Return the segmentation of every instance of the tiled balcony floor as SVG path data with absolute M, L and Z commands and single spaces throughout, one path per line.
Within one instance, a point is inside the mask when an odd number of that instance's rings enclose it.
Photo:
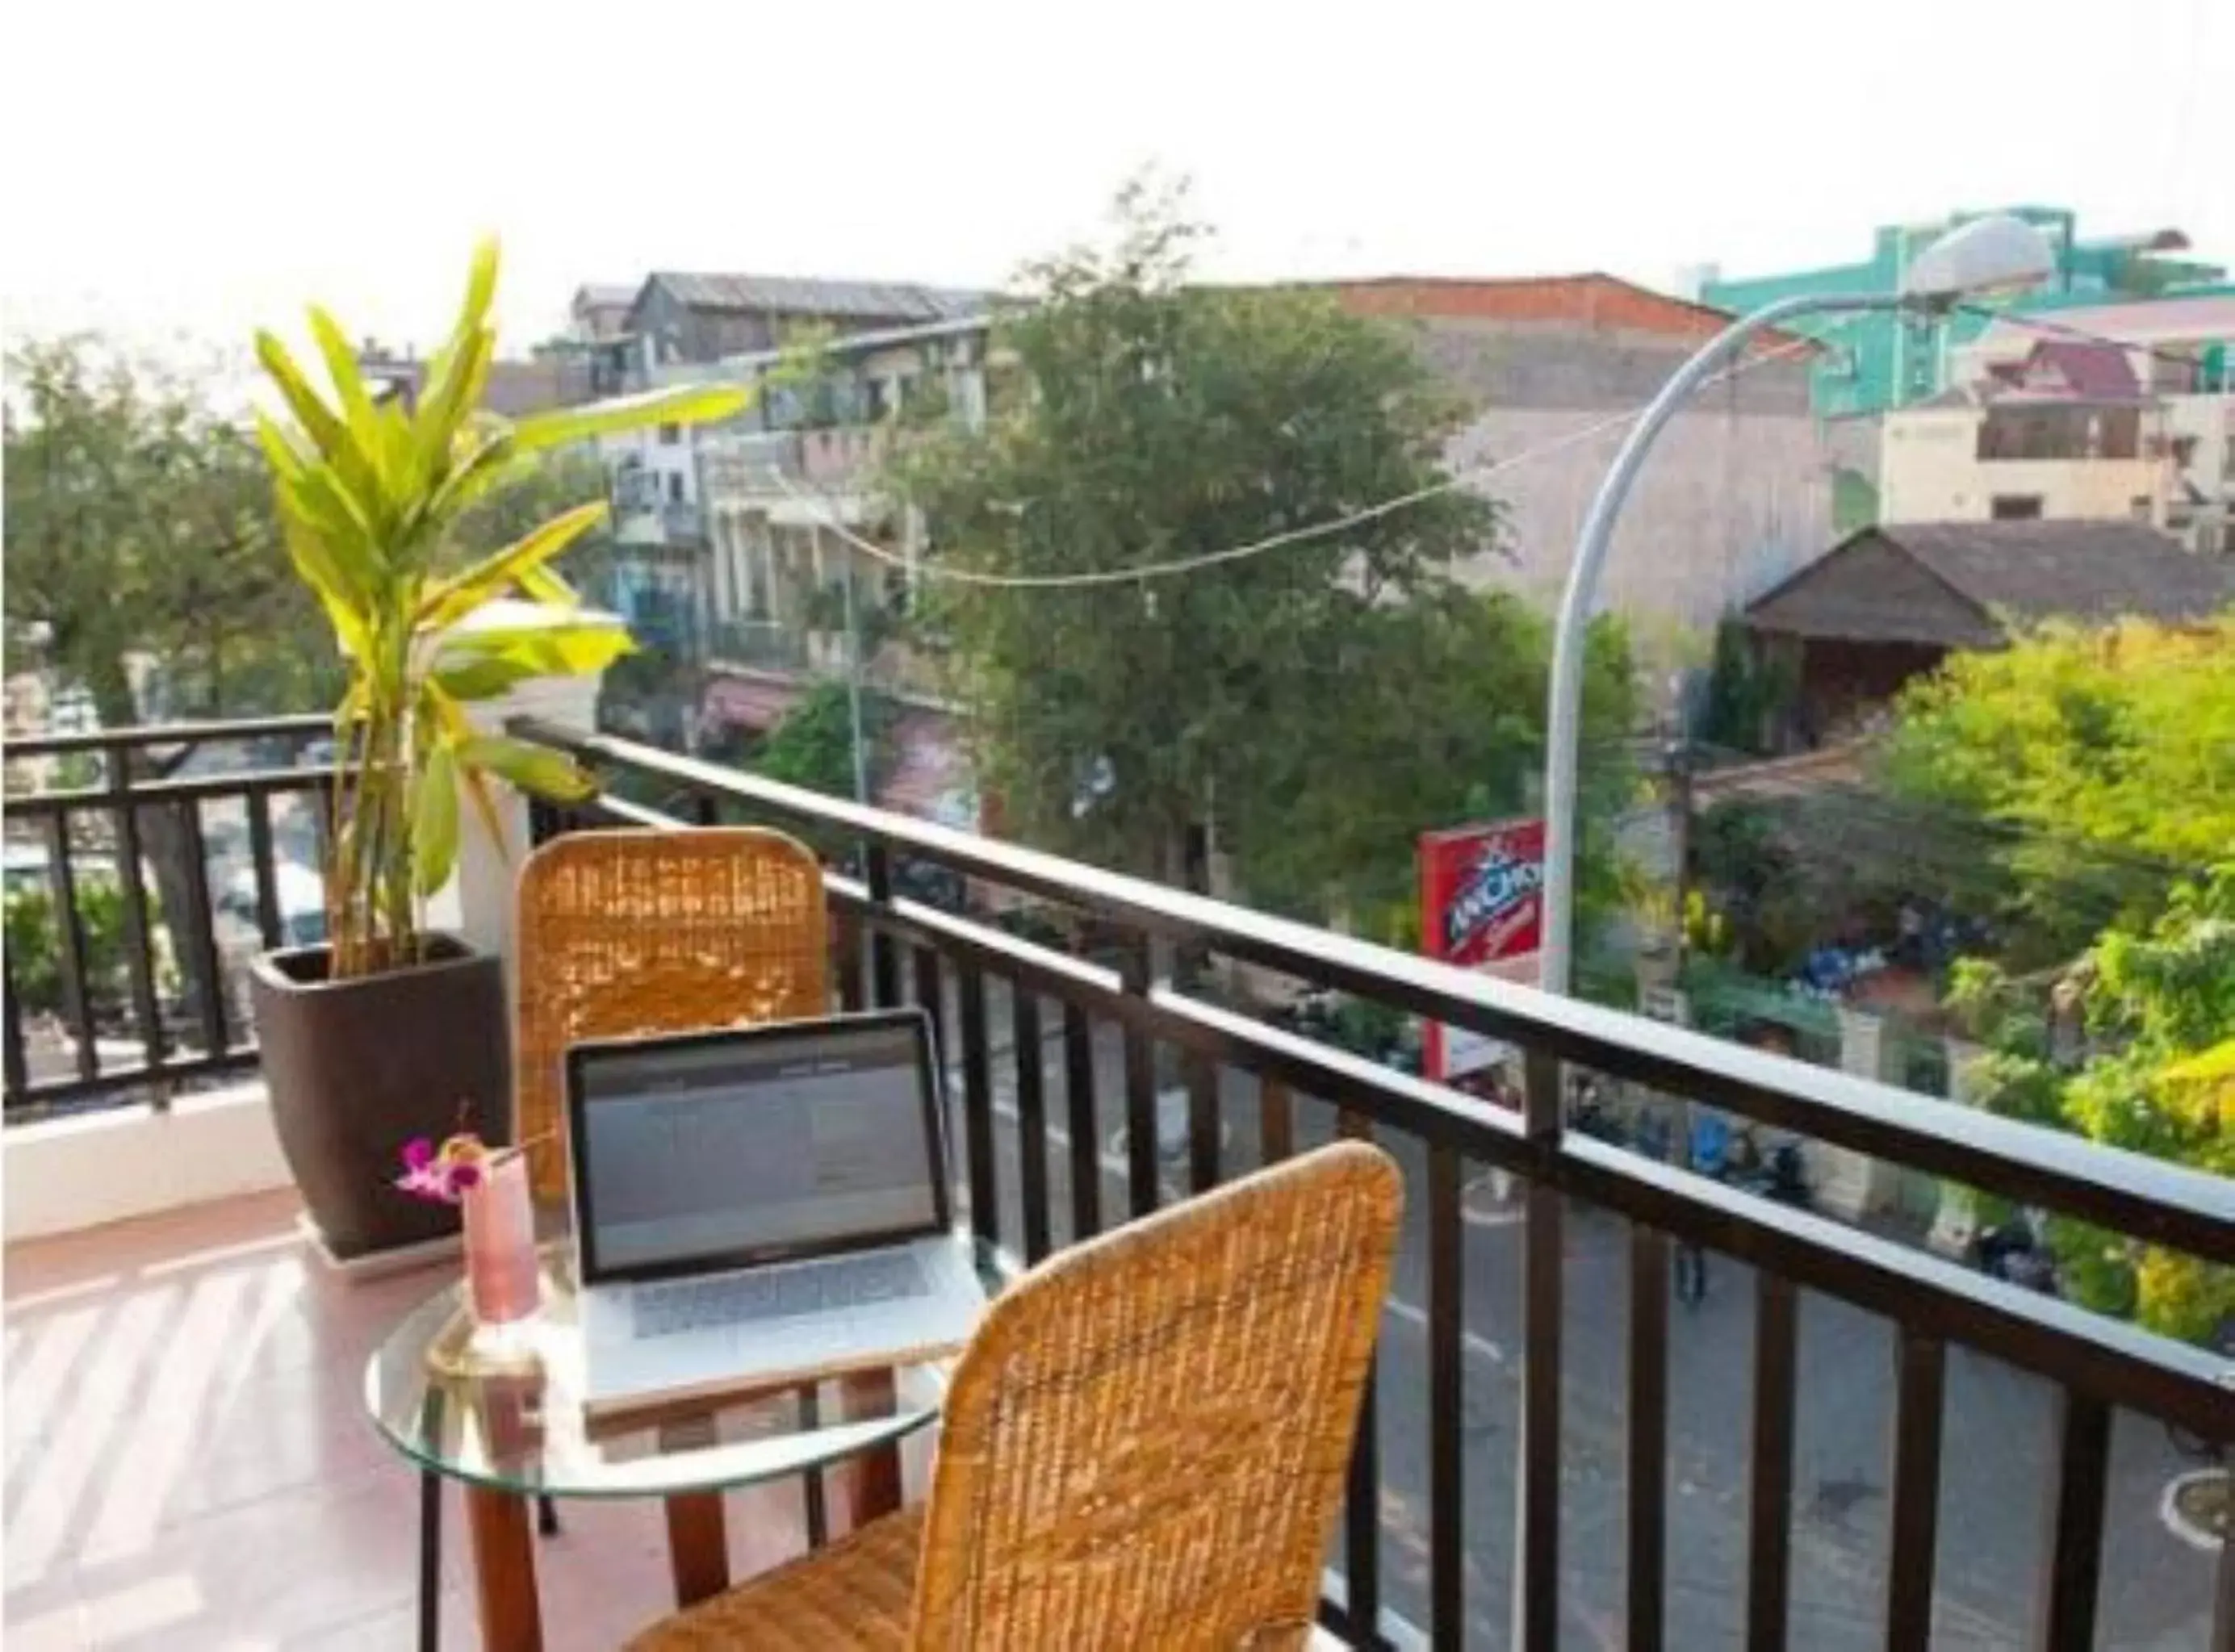
M 5 1642 L 10 1652 L 294 1648 L 409 1649 L 414 1635 L 418 1482 L 365 1419 L 359 1393 L 365 1356 L 396 1317 L 447 1277 L 442 1267 L 352 1285 L 332 1276 L 296 1236 L 292 1194 L 256 1196 L 8 1248 L 5 1258 Z M 656 1503 L 567 1504 L 563 1534 L 536 1544 L 547 1647 L 607 1649 L 670 1607 L 662 1513 Z M 797 1550 L 803 1538 L 801 1497 L 791 1485 L 731 1498 L 731 1575 L 743 1577 Z M 444 1647 L 476 1646 L 464 1514 L 454 1493 L 445 1510 Z M 842 1498 L 834 1489 L 834 1525 L 842 1528 Z

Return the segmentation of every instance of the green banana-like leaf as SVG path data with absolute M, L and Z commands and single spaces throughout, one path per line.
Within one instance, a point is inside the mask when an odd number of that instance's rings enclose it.
M 469 267 L 467 294 L 453 335 L 460 337 L 482 327 L 493 302 L 501 262 L 500 245 L 495 237 L 486 237 L 476 245 Z
M 415 954 L 415 899 L 438 889 L 456 871 L 463 792 L 495 837 L 502 821 L 490 795 L 499 780 L 551 798 L 577 799 L 593 792 L 593 780 L 565 752 L 475 731 L 465 708 L 538 677 L 597 672 L 632 648 L 626 632 L 602 615 L 453 637 L 443 628 L 511 586 L 552 604 L 576 601 L 551 560 L 605 514 L 601 503 L 564 514 L 461 575 L 437 581 L 433 562 L 459 512 L 534 472 L 541 449 L 643 423 L 724 416 L 746 403 L 742 390 L 697 387 L 530 421 L 528 436 L 481 404 L 496 344 L 488 319 L 496 272 L 495 246 L 478 249 L 462 311 L 423 382 L 421 397 L 376 399 L 339 323 L 314 310 L 309 325 L 331 388 L 316 387 L 276 337 L 259 333 L 257 353 L 289 413 L 256 420 L 291 560 L 331 620 L 351 670 L 337 712 L 337 787 L 348 787 L 325 873 L 336 975 L 361 975 Z
M 456 439 L 467 417 L 479 404 L 495 356 L 496 338 L 493 328 L 481 327 L 458 337 L 439 377 L 430 378 L 418 412 L 415 441 L 429 475 L 436 474 L 443 461 L 455 452 Z
M 431 683 L 453 699 L 466 702 L 485 700 L 503 693 L 539 674 L 531 665 L 501 657 L 487 656 L 439 667 L 432 673 Z
M 336 482 L 330 467 L 308 466 L 296 478 L 282 478 L 276 489 L 283 516 L 319 541 L 321 552 L 338 579 L 338 591 L 364 621 L 378 593 L 384 589 L 390 576 L 370 527 L 354 514 L 354 503 Z
M 370 427 L 371 400 L 364 387 L 354 351 L 343 330 L 325 309 L 314 305 L 307 311 L 311 330 L 326 366 L 329 377 L 339 399 L 341 417 L 358 433 Z
M 572 445 L 593 436 L 663 423 L 694 423 L 713 422 L 733 416 L 751 403 L 752 391 L 748 386 L 699 384 L 653 390 L 534 415 L 521 419 L 513 425 L 515 445 L 520 451 L 531 452 Z
M 571 757 L 550 748 L 508 737 L 477 736 L 461 743 L 456 751 L 458 763 L 467 770 L 488 770 L 520 789 L 554 801 L 579 802 L 596 794 L 595 782 Z
M 479 633 L 443 640 L 437 668 L 448 670 L 483 659 L 501 659 L 519 668 L 524 677 L 583 675 L 600 671 L 635 650 L 626 631 L 609 620 L 586 621 L 577 624 Z
M 520 580 L 522 588 L 531 598 L 551 606 L 571 608 L 581 606 L 580 593 L 554 569 L 547 565 L 528 570 L 521 576 Z
M 360 660 L 364 657 L 368 638 L 356 607 L 338 587 L 338 577 L 321 537 L 290 515 L 282 521 L 282 537 L 297 574 L 311 589 L 334 629 L 338 649 L 346 658 Z
M 421 764 L 417 783 L 411 842 L 415 888 L 422 896 L 432 895 L 448 881 L 456 856 L 459 831 L 457 756 L 449 742 L 437 741 L 428 750 Z
M 359 514 L 370 520 L 377 515 L 381 502 L 378 479 L 371 454 L 359 447 L 357 436 L 318 394 L 277 337 L 264 330 L 256 334 L 256 348 L 260 364 L 280 392 L 320 458 L 334 469 L 340 482 L 357 500 Z
M 449 473 L 426 504 L 428 519 L 438 524 L 449 522 L 472 505 L 533 475 L 542 466 L 541 456 L 519 454 L 515 451 L 510 427 L 506 424 L 475 439 L 462 456 L 458 456 L 458 438 L 454 440 Z
M 447 627 L 476 607 L 501 594 L 507 587 L 539 567 L 606 517 L 607 505 L 601 500 L 579 506 L 550 519 L 517 541 L 449 580 L 436 584 L 423 600 L 414 624 L 436 631 Z
M 489 842 L 497 846 L 501 855 L 508 842 L 508 836 L 502 827 L 484 774 L 478 770 L 466 770 L 460 776 L 462 788 L 473 803 Z

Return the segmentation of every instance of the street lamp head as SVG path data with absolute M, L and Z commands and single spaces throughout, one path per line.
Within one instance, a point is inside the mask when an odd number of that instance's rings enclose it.
M 1999 214 L 1971 220 L 1937 239 L 1911 265 L 1902 283 L 1903 298 L 1944 306 L 1962 299 L 2013 294 L 2037 285 L 2055 272 L 2056 257 L 2046 236 L 2035 226 L 2011 215 Z

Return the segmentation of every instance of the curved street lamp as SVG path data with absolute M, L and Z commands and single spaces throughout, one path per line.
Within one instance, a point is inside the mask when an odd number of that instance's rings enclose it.
M 1583 669 L 1590 607 L 1619 514 L 1652 444 L 1688 398 L 1758 334 L 1801 316 L 1875 311 L 1943 312 L 1963 300 L 2024 290 L 2048 277 L 2057 266 L 2054 249 L 2037 228 L 2013 216 L 1996 215 L 1971 220 L 1937 239 L 1911 263 L 1896 292 L 1805 294 L 1781 298 L 1742 317 L 1707 342 L 1675 373 L 1638 418 L 1616 456 L 1585 517 L 1564 589 L 1557 626 L 1548 712 L 1544 896 L 1539 982 L 1544 989 L 1563 993 L 1570 988 L 1573 941 L 1577 775 Z

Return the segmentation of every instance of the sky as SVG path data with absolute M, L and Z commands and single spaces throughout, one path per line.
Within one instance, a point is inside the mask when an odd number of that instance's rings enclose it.
M 495 232 L 507 253 L 499 318 L 513 347 L 558 330 L 578 284 L 635 282 L 654 267 L 998 285 L 1024 260 L 1093 233 L 1118 185 L 1145 167 L 1193 180 L 1196 209 L 1219 233 L 1204 260 L 1211 276 L 1505 275 L 1602 268 L 1662 286 L 1699 262 L 1739 275 L 1862 257 L 1874 226 L 2022 200 L 2074 207 L 2084 235 L 2179 225 L 2206 254 L 2235 263 L 2234 7 L 2216 0 L 1876 0 L 1865 8 L 1788 0 L 1333 5 L 875 3 L 543 3 L 69 0 L 0 8 L 0 141 L 10 161 L 0 209 L 0 322 L 11 336 L 97 325 L 146 350 L 207 352 L 322 301 L 356 334 L 426 344 L 443 331 L 475 240 Z

